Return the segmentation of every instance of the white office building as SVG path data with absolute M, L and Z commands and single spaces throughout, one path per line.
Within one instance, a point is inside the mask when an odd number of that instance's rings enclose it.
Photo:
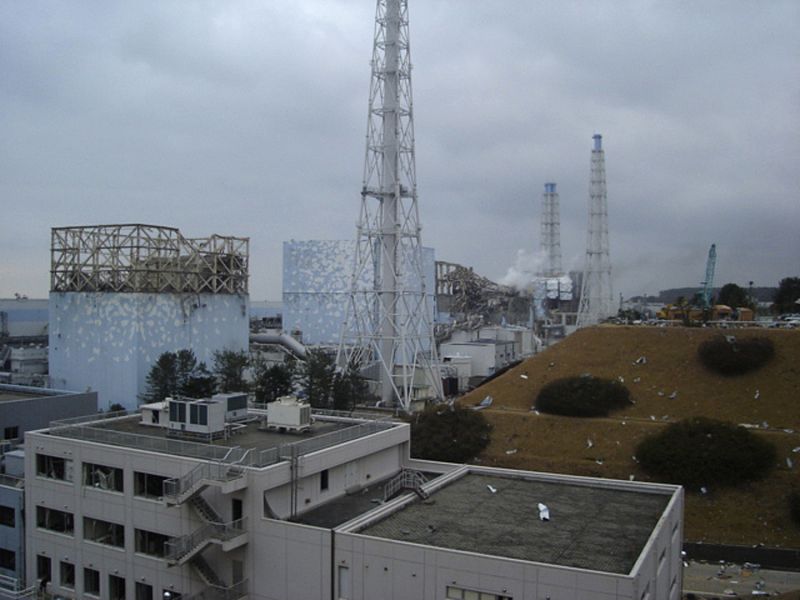
M 285 423 L 268 421 L 265 412 L 242 412 L 226 398 L 150 408 L 127 417 L 62 421 L 26 436 L 26 510 L 30 523 L 26 546 L 29 582 L 65 598 L 102 598 L 106 600 L 221 599 L 281 600 L 472 599 L 484 600 L 677 599 L 680 595 L 683 492 L 678 486 L 575 477 L 410 460 L 407 423 L 316 413 L 307 420 L 304 404 Z M 200 442 L 214 402 L 225 402 L 234 419 Z M 174 419 L 194 425 L 193 442 L 165 423 Z M 550 520 L 542 520 L 541 504 L 547 507 Z M 308 420 L 305 433 L 295 424 Z

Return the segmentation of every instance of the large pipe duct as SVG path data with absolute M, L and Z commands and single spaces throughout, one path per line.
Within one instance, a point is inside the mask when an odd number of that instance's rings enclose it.
M 250 343 L 271 344 L 280 345 L 288 350 L 298 358 L 305 359 L 307 355 L 307 351 L 305 346 L 289 335 L 285 333 L 275 334 L 265 333 L 250 334 Z

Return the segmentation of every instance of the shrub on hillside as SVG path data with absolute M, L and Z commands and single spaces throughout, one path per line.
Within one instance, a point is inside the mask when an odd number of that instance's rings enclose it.
M 411 455 L 416 458 L 459 463 L 465 462 L 475 457 L 489 444 L 491 427 L 482 413 L 466 408 L 444 405 L 434 405 L 408 418 L 411 425 Z
M 800 526 L 800 490 L 796 490 L 789 494 L 789 501 L 790 513 L 795 523 Z
M 710 370 L 727 376 L 740 375 L 758 369 L 769 361 L 774 355 L 774 345 L 771 339 L 763 337 L 752 337 L 738 338 L 734 336 L 718 335 L 701 343 L 698 348 L 698 355 L 703 365 Z
M 622 408 L 630 404 L 630 394 L 627 388 L 619 382 L 588 376 L 562 378 L 551 382 L 541 389 L 535 401 L 535 408 L 542 412 L 566 416 L 587 417 L 607 416 L 611 411 Z
M 644 439 L 637 448 L 636 453 L 639 463 L 646 472 L 660 480 L 681 484 L 696 491 L 702 486 L 734 486 L 744 482 L 764 478 L 775 464 L 776 452 L 773 445 L 747 429 L 726 422 L 699 417 L 684 420 L 670 425 L 660 432 Z

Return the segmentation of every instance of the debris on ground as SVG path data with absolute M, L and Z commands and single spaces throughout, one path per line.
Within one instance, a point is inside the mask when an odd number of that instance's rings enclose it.
M 498 491 L 497 490 L 496 488 L 489 484 L 487 484 L 487 489 L 493 494 L 494 494 Z
M 528 379 L 528 375 L 526 374 L 520 374 L 520 378 L 527 380 Z
M 643 365 L 647 363 L 647 360 L 645 356 L 641 356 L 632 364 L 637 365 Z
M 538 502 L 539 517 L 541 521 L 549 521 L 550 519 L 549 508 L 544 504 L 540 502 L 539 504 Z
M 669 395 L 669 399 L 675 399 L 677 396 L 677 390 L 675 390 Z
M 510 449 L 505 451 L 505 454 L 508 455 L 512 455 L 517 453 L 518 451 L 518 449 L 514 448 L 515 449 Z
M 759 399 L 760 395 L 760 390 L 758 389 L 757 388 L 754 395 L 754 399 Z
M 586 447 L 588 448 L 592 448 L 594 444 L 591 438 L 587 438 L 586 443 Z

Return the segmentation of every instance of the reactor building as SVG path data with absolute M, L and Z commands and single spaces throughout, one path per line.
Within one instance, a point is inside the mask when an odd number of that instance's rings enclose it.
M 51 385 L 62 389 L 98 391 L 99 409 L 116 403 L 133 410 L 146 387 L 146 377 L 152 365 L 163 352 L 192 349 L 198 360 L 211 366 L 214 352 L 222 349 L 243 350 L 248 349 L 248 281 L 249 239 L 214 235 L 204 238 L 186 238 L 176 228 L 138 224 L 105 225 L 52 228 L 51 235 L 51 282 L 49 302 L 49 362 Z

